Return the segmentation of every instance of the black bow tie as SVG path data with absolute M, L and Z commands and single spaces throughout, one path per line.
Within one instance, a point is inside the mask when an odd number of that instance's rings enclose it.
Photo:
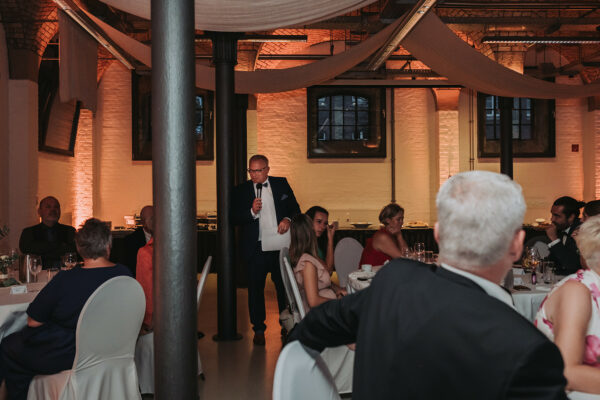
M 266 182 L 262 184 L 263 187 L 267 187 L 268 186 L 268 182 Z

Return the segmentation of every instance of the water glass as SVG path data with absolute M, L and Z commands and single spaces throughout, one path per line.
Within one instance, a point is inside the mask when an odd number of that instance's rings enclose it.
M 36 255 L 28 255 L 28 269 L 31 274 L 32 274 L 34 278 L 34 282 L 37 282 L 37 275 L 42 269 L 42 261 L 40 256 Z
M 552 261 L 544 261 L 543 264 L 543 282 L 546 284 L 552 284 L 554 283 L 555 275 L 555 263 Z
M 72 252 L 68 252 L 63 255 L 62 260 L 64 267 L 64 269 L 69 270 L 76 266 L 77 262 L 77 257 L 76 253 Z

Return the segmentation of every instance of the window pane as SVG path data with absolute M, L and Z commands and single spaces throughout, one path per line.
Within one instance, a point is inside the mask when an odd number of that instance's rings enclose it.
M 318 125 L 320 126 L 324 124 L 329 124 L 329 111 L 319 111 L 318 114 Z
M 319 140 L 329 140 L 330 134 L 330 126 L 328 125 L 323 125 L 321 126 L 320 126 L 318 131 L 317 138 Z
M 495 115 L 495 125 L 499 127 L 500 125 L 500 116 L 499 112 L 496 112 Z
M 319 109 L 330 109 L 330 97 L 328 96 L 326 97 L 322 97 L 318 98 L 317 103 L 318 110 Z
M 196 109 L 202 109 L 203 107 L 203 96 L 196 96 Z
M 520 105 L 519 100 L 521 99 L 517 98 L 513 98 L 513 108 L 518 109 L 520 108 L 519 103 Z
M 512 128 L 512 138 L 515 139 L 519 139 L 519 125 L 513 125 Z
M 348 111 L 353 110 L 356 108 L 356 101 L 354 96 L 344 96 L 344 110 Z
M 529 110 L 525 110 L 521 112 L 521 123 L 523 124 L 527 124 L 527 125 L 531 124 L 531 113 Z
M 343 115 L 344 115 L 344 119 L 343 121 L 344 125 L 350 125 L 353 127 L 355 124 L 355 112 L 353 111 L 345 111 Z
M 343 140 L 343 127 L 341 126 L 333 126 L 332 129 L 333 136 L 333 140 Z
M 485 108 L 488 109 L 493 109 L 494 107 L 494 97 L 492 96 L 486 96 L 485 101 Z
M 524 125 L 522 126 L 521 127 L 521 139 L 524 140 L 529 140 L 532 138 L 531 135 L 531 126 L 529 125 Z
M 369 127 L 367 126 L 357 126 L 357 130 L 356 137 L 357 140 L 367 140 L 370 138 L 369 133 Z
M 358 115 L 357 124 L 360 125 L 369 125 L 369 113 L 366 111 L 358 111 Z
M 486 110 L 486 114 L 485 117 L 486 123 L 490 123 L 493 124 L 494 120 L 495 113 L 494 110 Z
M 355 138 L 355 127 L 353 126 L 344 126 L 344 140 L 354 140 Z
M 531 109 L 531 99 L 527 98 L 523 98 L 522 100 L 521 98 L 521 108 L 526 109 Z
M 515 125 L 515 124 L 518 125 L 519 123 L 519 111 L 517 110 L 513 110 L 512 113 L 512 124 Z
M 494 129 L 494 127 L 495 126 L 486 124 L 485 129 L 486 139 L 489 140 L 494 140 L 496 139 Z
M 332 116 L 333 120 L 332 125 L 342 125 L 343 123 L 343 111 L 339 110 L 341 111 L 332 111 Z
M 360 110 L 368 110 L 369 104 L 368 99 L 364 97 L 357 97 L 357 108 Z
M 337 110 L 342 110 L 343 108 L 343 96 L 332 96 L 332 109 Z

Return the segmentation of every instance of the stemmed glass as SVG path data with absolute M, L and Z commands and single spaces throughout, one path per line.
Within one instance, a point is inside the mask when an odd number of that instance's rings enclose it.
M 63 255 L 62 260 L 65 267 L 65 269 L 69 270 L 76 266 L 77 262 L 77 257 L 76 253 L 72 252 L 68 252 Z
M 414 246 L 414 250 L 417 260 L 422 261 L 424 261 L 425 249 L 425 244 L 422 242 L 416 242 Z
M 18 263 L 14 263 L 19 260 L 19 253 L 17 249 L 15 248 L 11 248 L 8 253 L 11 264 L 8 269 L 9 269 L 10 273 L 11 274 L 15 275 L 16 273 L 15 279 L 18 279 L 18 272 L 19 268 Z
M 535 247 L 528 247 L 526 249 L 522 264 L 525 270 L 529 272 L 535 272 L 540 262 L 540 255 Z
M 34 281 L 37 282 L 37 276 L 40 271 L 41 273 L 42 267 L 42 261 L 40 256 L 35 255 L 31 255 L 29 259 L 29 262 L 28 267 L 30 272 L 34 277 Z

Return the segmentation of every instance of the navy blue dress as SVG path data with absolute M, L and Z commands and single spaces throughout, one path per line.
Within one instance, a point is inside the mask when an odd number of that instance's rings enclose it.
M 76 328 L 80 313 L 87 300 L 98 287 L 111 278 L 124 275 L 131 276 L 131 271 L 120 263 L 112 267 L 92 268 L 88 269 L 78 267 L 68 271 L 60 271 L 40 292 L 27 309 L 28 316 L 44 325 L 35 328 L 27 327 L 4 338 L 0 346 L 0 381 L 5 378 L 9 400 L 26 399 L 29 385 L 35 375 L 48 375 L 72 368 L 76 349 Z

